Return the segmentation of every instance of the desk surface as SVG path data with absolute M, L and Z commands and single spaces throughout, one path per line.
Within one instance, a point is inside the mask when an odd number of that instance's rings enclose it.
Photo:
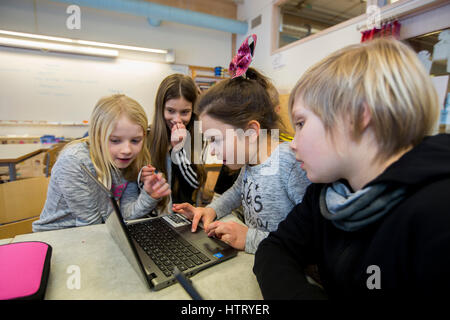
M 7 238 L 3 239 L 0 239 L 0 245 L 8 244 L 9 243 L 13 241 L 13 239 L 11 238 Z
M 29 241 L 42 241 L 51 245 L 53 249 L 51 263 L 51 269 L 45 299 L 51 299 L 175 299 L 191 299 L 178 283 L 156 292 L 152 292 L 140 279 L 133 268 L 113 240 L 104 224 L 90 226 L 21 235 L 16 236 L 12 242 Z M 238 256 L 202 271 L 192 277 L 193 284 L 205 299 L 226 299 L 246 300 L 250 299 L 259 300 L 262 296 L 255 276 L 252 271 L 255 256 L 244 252 L 239 252 Z M 80 289 L 69 289 L 67 284 L 74 273 L 69 266 L 79 266 L 81 283 Z
M 37 143 L 39 144 L 0 144 L 0 163 L 16 163 L 41 152 L 41 151 L 49 149 L 52 146 L 49 144 L 43 144 Z

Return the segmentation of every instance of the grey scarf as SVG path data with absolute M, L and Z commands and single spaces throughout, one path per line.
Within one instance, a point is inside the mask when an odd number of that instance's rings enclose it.
M 322 188 L 320 196 L 320 208 L 322 216 L 326 219 L 331 221 L 337 228 L 349 232 L 358 230 L 376 221 L 382 217 L 404 198 L 406 193 L 406 188 L 402 187 L 388 190 L 387 184 L 376 184 L 353 193 L 341 182 L 336 182 Z

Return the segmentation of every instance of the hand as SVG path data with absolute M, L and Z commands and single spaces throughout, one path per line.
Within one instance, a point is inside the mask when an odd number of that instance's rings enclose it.
M 146 165 L 148 166 L 143 167 L 141 173 L 140 181 L 143 182 L 144 182 L 144 180 L 154 174 L 157 174 L 158 172 L 158 170 L 152 166 L 150 165 Z
M 151 197 L 155 199 L 159 199 L 163 197 L 168 196 L 171 192 L 170 186 L 162 176 L 162 173 L 155 174 L 155 173 L 148 174 L 148 172 L 144 175 L 144 169 L 142 175 L 141 173 L 141 178 L 144 184 L 144 189 Z
M 205 228 L 206 231 L 210 237 L 214 236 L 231 246 L 239 250 L 244 250 L 245 248 L 246 238 L 248 230 L 247 226 L 234 222 L 229 222 L 215 221 Z
M 215 219 L 216 215 L 215 210 L 211 208 L 207 208 L 195 207 L 188 203 L 184 203 L 180 204 L 173 204 L 173 211 L 182 214 L 192 221 L 192 227 L 191 229 L 194 233 L 197 229 L 198 223 L 202 220 L 205 231 L 208 225 Z
M 175 151 L 179 151 L 184 145 L 187 136 L 187 132 L 186 128 L 182 122 L 177 122 L 172 126 L 171 133 L 171 144 L 173 148 Z

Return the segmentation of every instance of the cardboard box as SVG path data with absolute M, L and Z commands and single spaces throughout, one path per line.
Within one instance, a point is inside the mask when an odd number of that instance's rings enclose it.
M 39 216 L 45 203 L 49 179 L 45 177 L 39 177 L 37 178 L 33 178 L 14 181 L 0 184 L 0 224 L 5 224 L 19 221 Z
M 35 220 L 39 219 L 39 216 L 31 218 L 20 221 L 1 225 L 0 226 L 0 239 L 10 238 L 14 238 L 16 235 L 30 233 L 32 232 L 32 224 Z

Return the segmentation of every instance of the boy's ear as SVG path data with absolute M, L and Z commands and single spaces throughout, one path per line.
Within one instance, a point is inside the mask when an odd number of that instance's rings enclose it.
M 249 142 L 255 143 L 257 140 L 259 136 L 260 132 L 260 126 L 259 122 L 255 120 L 252 120 L 248 122 L 246 130 L 246 136 L 247 134 L 249 138 Z
M 353 137 L 359 139 L 358 137 L 361 137 L 361 135 L 369 126 L 372 120 L 372 114 L 370 108 L 366 102 L 363 102 L 361 106 L 362 106 L 356 119 L 354 119 L 348 115 L 343 115 L 339 120 L 342 124 L 341 128 L 348 128 L 344 130 Z
M 372 119 L 372 115 L 369 107 L 367 103 L 365 102 L 363 102 L 363 111 L 361 119 L 361 131 L 363 131 L 367 128 L 370 123 Z

